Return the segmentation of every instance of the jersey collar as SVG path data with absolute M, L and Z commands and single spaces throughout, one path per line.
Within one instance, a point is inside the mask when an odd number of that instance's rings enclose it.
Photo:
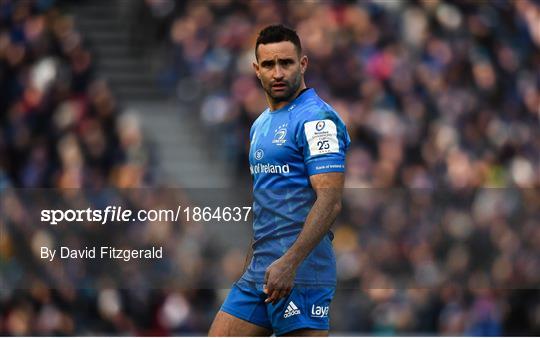
M 269 113 L 273 114 L 288 110 L 299 102 L 305 95 L 302 95 L 309 91 L 310 92 L 314 91 L 314 89 L 309 87 L 307 87 L 301 91 L 293 100 L 283 107 L 274 111 L 271 111 L 269 107 L 268 109 Z

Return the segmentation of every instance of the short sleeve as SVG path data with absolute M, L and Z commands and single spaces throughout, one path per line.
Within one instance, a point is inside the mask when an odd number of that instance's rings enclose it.
M 304 119 L 301 123 L 297 136 L 298 142 L 303 151 L 304 161 L 309 175 L 331 172 L 345 172 L 345 158 L 346 152 L 350 144 L 350 138 L 348 134 L 344 123 L 335 112 L 331 112 Z

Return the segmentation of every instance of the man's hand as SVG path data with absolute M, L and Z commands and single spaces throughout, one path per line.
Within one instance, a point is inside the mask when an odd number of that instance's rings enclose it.
M 275 261 L 266 269 L 264 291 L 268 296 L 264 303 L 268 303 L 272 302 L 274 304 L 280 299 L 287 296 L 292 290 L 296 273 L 296 266 L 286 261 L 286 260 L 283 256 Z

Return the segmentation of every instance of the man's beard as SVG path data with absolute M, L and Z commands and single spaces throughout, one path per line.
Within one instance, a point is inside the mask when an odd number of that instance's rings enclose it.
M 295 78 L 293 83 L 290 83 L 286 81 L 281 81 L 286 84 L 286 90 L 278 95 L 274 95 L 272 91 L 272 87 L 271 83 L 267 89 L 266 88 L 266 93 L 276 102 L 290 101 L 296 93 L 299 88 L 301 84 L 301 76 L 300 74 Z

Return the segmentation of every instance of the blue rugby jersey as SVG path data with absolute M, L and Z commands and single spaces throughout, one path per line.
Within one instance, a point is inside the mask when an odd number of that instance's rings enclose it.
M 351 142 L 343 122 L 333 108 L 322 100 L 313 89 L 306 89 L 294 100 L 281 109 L 273 111 L 265 110 L 253 124 L 250 133 L 250 148 L 249 157 L 250 169 L 253 179 L 253 229 L 254 233 L 253 258 L 243 277 L 248 281 L 263 282 L 266 269 L 270 264 L 283 255 L 294 242 L 302 229 L 305 220 L 315 200 L 316 196 L 309 179 L 309 175 L 331 172 L 343 172 L 345 168 L 345 153 Z M 332 246 L 333 233 L 329 232 L 300 265 L 297 271 L 295 283 L 311 285 L 335 285 L 336 281 L 335 257 Z

